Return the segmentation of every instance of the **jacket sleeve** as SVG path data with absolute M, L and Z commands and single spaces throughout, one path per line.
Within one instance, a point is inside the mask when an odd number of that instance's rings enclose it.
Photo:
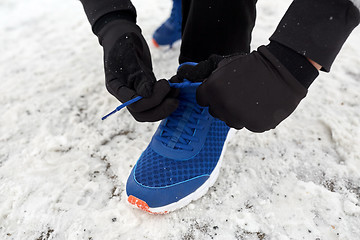
M 360 14 L 358 6 L 360 6 L 360 0 L 294 0 L 282 19 L 273 35 L 269 40 L 277 42 L 322 65 L 324 71 L 330 71 L 331 66 L 346 40 L 355 27 L 359 24 L 360 18 Z
M 122 12 L 123 13 L 128 16 L 131 14 L 132 18 L 136 19 L 136 10 L 134 6 L 130 0 L 80 0 L 83 5 L 85 12 L 94 32 L 94 26 L 97 21 L 102 17 L 109 14 Z

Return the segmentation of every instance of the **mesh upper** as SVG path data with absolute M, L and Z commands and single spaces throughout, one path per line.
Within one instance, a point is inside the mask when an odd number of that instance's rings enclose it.
M 187 160 L 173 160 L 159 155 L 149 147 L 144 151 L 137 163 L 134 175 L 137 182 L 144 186 L 151 187 L 163 187 L 168 186 L 188 180 L 201 175 L 210 175 L 217 163 L 221 154 L 222 150 L 229 128 L 226 124 L 219 120 L 214 119 L 212 123 L 202 150 L 194 158 Z

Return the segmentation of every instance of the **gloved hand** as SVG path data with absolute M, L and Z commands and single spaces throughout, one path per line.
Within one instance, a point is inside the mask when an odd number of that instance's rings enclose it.
M 191 81 L 204 81 L 197 90 L 197 101 L 199 105 L 209 107 L 209 111 L 211 115 L 225 122 L 228 126 L 239 129 L 244 127 L 253 132 L 263 132 L 274 128 L 294 111 L 298 104 L 307 95 L 307 90 L 279 61 L 265 46 L 261 46 L 258 50 L 246 55 L 236 55 L 225 58 L 217 64 L 213 64 L 219 59 L 224 57 L 213 57 L 206 62 L 201 63 L 196 66 L 185 66 L 179 69 L 178 74 L 180 78 L 186 78 Z
M 165 118 L 173 112 L 178 107 L 178 101 L 174 93 L 165 79 L 157 81 L 152 70 L 152 65 L 150 52 L 147 44 L 141 33 L 141 29 L 133 22 L 123 19 L 117 19 L 111 21 L 103 26 L 97 33 L 100 43 L 103 47 L 104 53 L 104 63 L 106 84 L 107 90 L 121 102 L 125 102 L 139 95 L 145 98 L 127 107 L 129 111 L 137 121 L 144 122 L 151 122 L 158 121 Z

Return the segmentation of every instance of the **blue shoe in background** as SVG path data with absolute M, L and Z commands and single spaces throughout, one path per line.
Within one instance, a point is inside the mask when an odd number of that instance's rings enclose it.
M 181 24 L 182 20 L 181 5 L 181 0 L 173 0 L 173 5 L 170 17 L 157 29 L 153 35 L 153 42 L 156 47 L 167 45 L 171 45 L 169 46 L 172 47 L 173 43 L 181 39 Z
M 180 88 L 179 105 L 178 109 L 167 118 L 161 122 L 149 145 L 140 157 L 132 170 L 127 182 L 126 191 L 129 203 L 147 212 L 157 214 L 167 213 L 178 209 L 203 196 L 214 183 L 218 177 L 222 158 L 224 151 L 224 145 L 230 128 L 223 122 L 214 118 L 209 114 L 208 109 L 198 105 L 196 101 L 196 90 L 200 83 L 187 82 L 181 83 L 171 83 L 172 87 Z

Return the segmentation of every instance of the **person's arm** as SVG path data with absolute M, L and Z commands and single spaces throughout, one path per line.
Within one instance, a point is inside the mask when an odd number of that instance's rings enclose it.
M 322 66 L 311 59 L 307 58 L 309 61 L 318 71 L 322 69 Z
M 322 70 L 329 73 L 331 66 L 346 40 L 352 31 L 359 23 L 359 10 L 354 4 L 355 2 L 359 3 L 359 0 L 354 0 L 354 2 L 347 0 L 294 0 L 279 24 L 275 32 L 269 39 L 281 44 L 312 60 L 322 66 Z
M 244 127 L 254 132 L 263 132 L 274 128 L 292 113 L 306 94 L 309 87 L 318 75 L 318 69 L 329 71 L 336 57 L 352 30 L 360 23 L 360 10 L 349 0 L 294 0 L 279 24 L 268 45 L 259 47 L 257 51 L 248 54 L 226 57 L 212 57 L 194 67 L 186 66 L 179 69 L 178 74 L 181 78 L 186 78 L 193 81 L 201 81 L 206 78 L 197 90 L 197 100 L 200 105 L 209 107 L 209 112 L 214 116 L 224 121 L 231 127 L 238 129 Z
M 144 122 L 152 122 L 162 120 L 172 113 L 178 107 L 178 101 L 175 95 L 171 95 L 172 92 L 169 84 L 165 79 L 157 81 L 153 72 L 150 52 L 147 44 L 143 36 L 140 28 L 136 23 L 136 10 L 130 0 L 81 0 L 86 14 L 94 33 L 98 37 L 100 45 L 104 48 L 104 65 L 106 86 L 107 90 L 121 102 L 126 102 L 139 95 L 145 98 L 127 107 L 129 111 L 137 121 Z

